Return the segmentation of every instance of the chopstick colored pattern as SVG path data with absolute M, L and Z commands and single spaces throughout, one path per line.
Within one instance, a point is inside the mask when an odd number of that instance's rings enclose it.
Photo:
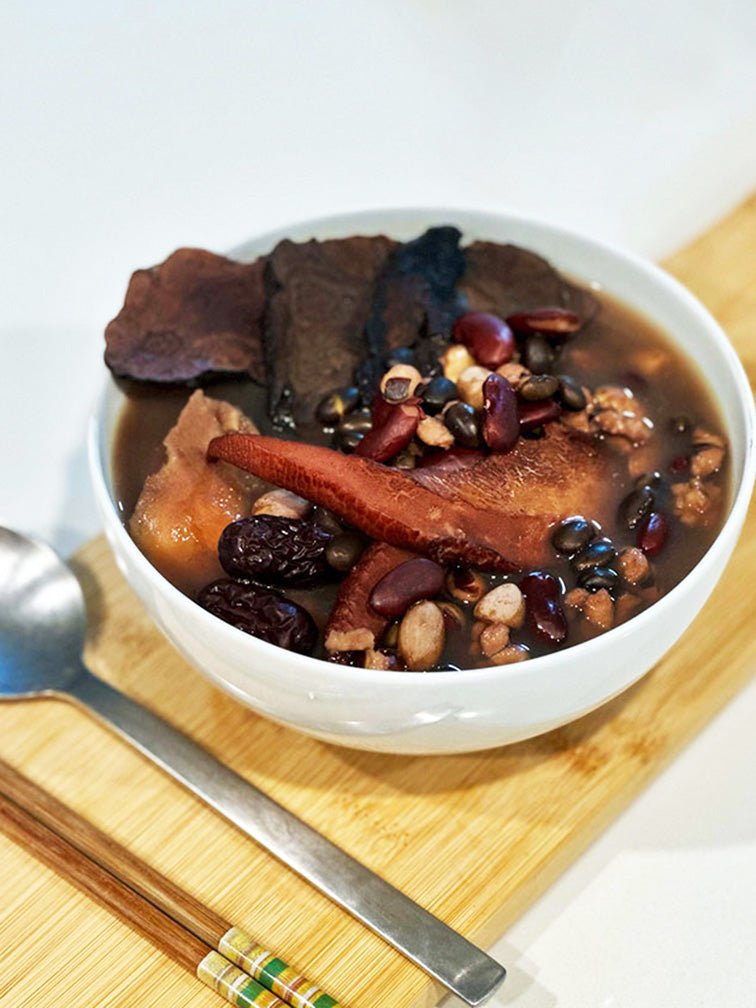
M 339 1008 L 338 1002 L 332 997 L 324 992 L 274 954 L 260 946 L 248 934 L 236 927 L 231 927 L 220 939 L 217 946 L 220 953 L 251 976 L 259 980 L 281 997 L 294 1008 Z
M 277 956 L 256 943 L 253 938 L 183 890 L 6 763 L 0 759 L 0 829 L 129 924 L 232 1004 L 259 1008 L 340 1008 L 339 1003 Z M 251 972 L 244 972 L 248 962 Z
M 263 987 L 255 980 L 217 952 L 213 950 L 204 957 L 197 967 L 197 976 L 204 983 L 238 1008 L 287 1008 L 287 1005 L 268 989 Z

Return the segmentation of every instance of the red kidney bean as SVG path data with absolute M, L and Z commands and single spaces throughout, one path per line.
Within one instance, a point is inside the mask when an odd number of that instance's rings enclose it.
M 467 347 L 471 354 L 481 365 L 494 369 L 511 360 L 515 349 L 515 339 L 510 327 L 500 318 L 493 314 L 481 312 L 471 312 L 462 316 L 455 321 L 452 331 L 453 338 Z
M 366 434 L 355 448 L 355 454 L 380 462 L 389 461 L 410 443 L 417 429 L 421 415 L 418 405 L 405 403 L 397 405 L 387 404 L 390 411 L 383 423 Z
M 648 556 L 655 556 L 661 551 L 665 544 L 669 533 L 669 523 L 663 512 L 651 512 L 639 527 L 637 532 L 636 545 Z
M 561 415 L 562 409 L 560 405 L 552 399 L 528 402 L 519 400 L 517 404 L 520 430 L 524 431 L 533 429 L 556 419 Z
M 375 395 L 371 404 L 371 414 L 373 427 L 380 428 L 386 424 L 396 408 L 397 404 L 391 403 L 386 400 L 379 391 Z M 420 398 L 414 395 L 399 405 L 406 406 L 414 406 L 420 403 Z
M 378 613 L 386 618 L 393 619 L 400 617 L 411 605 L 420 600 L 432 598 L 440 594 L 444 585 L 444 569 L 429 558 L 417 557 L 405 561 L 391 570 L 380 579 L 373 588 L 369 598 L 370 605 Z
M 567 619 L 559 600 L 560 594 L 560 585 L 556 578 L 545 572 L 538 571 L 527 575 L 521 580 L 519 586 L 526 599 L 526 610 L 529 626 L 534 633 L 549 643 L 560 644 L 566 639 L 568 630 Z
M 688 469 L 690 462 L 688 456 L 682 455 L 678 455 L 672 459 L 669 465 L 669 470 L 676 475 L 683 473 Z
M 483 387 L 482 433 L 485 442 L 493 452 L 506 452 L 512 449 L 519 437 L 520 427 L 516 394 L 507 380 L 497 373 L 491 373 L 484 382 Z
M 542 333 L 551 336 L 567 336 L 577 331 L 581 325 L 581 319 L 576 313 L 560 307 L 541 307 L 528 311 L 523 311 L 512 314 L 505 319 L 508 325 L 517 332 L 525 334 Z

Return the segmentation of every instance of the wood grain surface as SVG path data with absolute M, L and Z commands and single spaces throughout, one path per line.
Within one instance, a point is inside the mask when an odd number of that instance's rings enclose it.
M 155 709 L 263 789 L 471 939 L 486 945 L 496 939 L 654 775 L 743 686 L 756 665 L 754 593 L 741 590 L 756 570 L 756 512 L 753 507 L 731 565 L 700 616 L 671 654 L 636 686 L 599 711 L 541 738 L 481 754 L 444 757 L 399 757 L 345 750 L 311 740 L 257 717 L 208 684 L 163 641 L 116 570 L 105 542 L 96 539 L 78 554 L 75 565 L 86 590 L 92 626 L 87 658 L 93 671 Z M 40 700 L 0 706 L 0 755 L 224 917 L 249 930 L 351 1008 L 421 1008 L 435 1004 L 442 993 L 425 975 L 80 711 L 58 701 Z M 0 1005 L 30 1008 L 44 1002 L 76 1006 L 163 1008 L 212 1006 L 222 1003 L 176 964 L 5 837 L 0 835 Z M 707 304 L 731 336 L 753 380 L 756 375 L 756 344 L 750 337 L 756 310 L 756 197 L 665 264 Z

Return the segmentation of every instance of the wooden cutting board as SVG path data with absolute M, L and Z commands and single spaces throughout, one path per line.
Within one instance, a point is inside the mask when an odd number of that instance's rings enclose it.
M 745 683 L 756 667 L 755 594 L 741 590 L 756 571 L 755 508 L 729 568 L 702 614 L 671 654 L 629 692 L 584 719 L 535 740 L 481 754 L 444 757 L 397 757 L 349 751 L 314 741 L 259 718 L 208 684 L 163 641 L 118 573 L 101 538 L 85 546 L 74 562 L 86 590 L 93 627 L 88 656 L 92 670 L 163 714 L 223 760 L 454 927 L 484 946 L 492 943 L 669 760 Z M 305 971 L 349 1008 L 418 1008 L 435 1004 L 442 992 L 412 965 L 82 713 L 58 701 L 33 701 L 0 706 L 0 755 L 203 901 Z M 219 999 L 128 928 L 0 835 L 0 1005 L 27 1008 L 41 1004 L 159 1008 L 217 1006 Z M 666 264 L 706 303 L 728 331 L 753 379 L 756 374 L 756 342 L 750 337 L 756 312 L 756 197 Z

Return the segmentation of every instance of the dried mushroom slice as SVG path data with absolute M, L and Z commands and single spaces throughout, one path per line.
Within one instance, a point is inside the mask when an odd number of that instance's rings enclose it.
M 386 237 L 359 237 L 298 243 L 288 240 L 280 241 L 269 257 L 265 280 L 268 302 L 265 324 L 265 351 L 268 379 L 270 415 L 278 429 L 297 427 L 304 434 L 313 423 L 316 405 L 333 389 L 351 384 L 354 369 L 364 357 L 363 330 L 371 308 L 375 281 L 395 243 Z
M 165 384 L 195 384 L 208 377 L 221 374 L 247 375 L 261 384 L 265 379 L 262 343 L 262 319 L 265 303 L 262 258 L 251 264 L 238 263 L 202 249 L 178 249 L 160 265 L 136 271 L 132 276 L 122 309 L 106 328 L 105 362 L 116 376 Z
M 448 338 L 452 323 L 465 308 L 456 288 L 465 270 L 465 255 L 459 244 L 461 233 L 457 228 L 450 226 L 432 227 L 415 239 L 397 246 L 388 258 L 375 286 L 375 292 L 369 318 L 365 327 L 365 357 L 357 372 L 357 379 L 365 400 L 370 402 L 385 368 L 385 358 L 389 351 L 414 344 L 422 337 L 442 336 Z M 428 359 L 420 361 L 424 365 L 437 364 L 437 350 L 430 348 Z M 421 340 L 419 350 L 423 349 L 425 340 Z
M 513 313 L 546 306 L 562 307 L 576 313 L 584 324 L 595 316 L 599 302 L 588 292 L 570 283 L 541 256 L 515 245 L 479 241 L 471 244 L 466 250 L 466 270 L 459 286 L 461 291 L 468 299 L 470 311 L 490 312 L 505 318 Z

